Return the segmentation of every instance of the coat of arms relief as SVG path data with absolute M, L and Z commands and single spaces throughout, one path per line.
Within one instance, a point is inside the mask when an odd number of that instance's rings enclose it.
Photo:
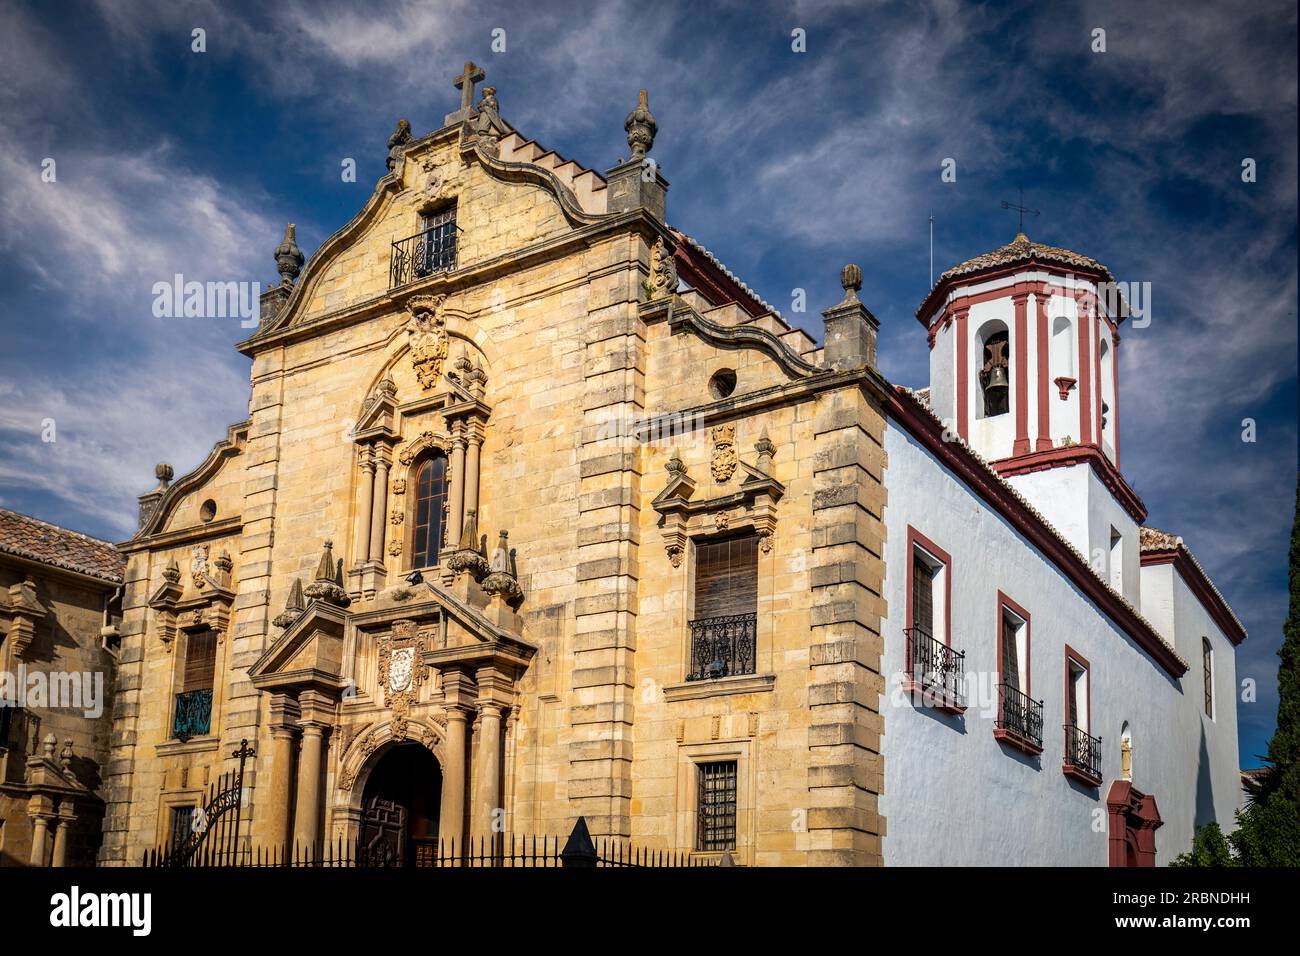
M 725 483 L 732 477 L 738 465 L 735 437 L 736 427 L 733 422 L 713 427 L 712 434 L 714 446 L 711 459 L 711 473 L 716 482 Z
M 386 707 L 394 713 L 391 721 L 392 739 L 401 740 L 407 737 L 407 725 L 411 707 L 417 698 L 420 686 L 428 675 L 428 669 L 422 659 L 425 642 L 414 620 L 398 620 L 393 623 L 391 632 L 379 640 L 378 676 Z
M 448 354 L 448 336 L 443 309 L 446 296 L 419 295 L 411 298 L 404 307 L 410 317 L 407 326 L 411 360 L 419 384 L 426 390 L 434 388 L 441 377 L 443 364 Z

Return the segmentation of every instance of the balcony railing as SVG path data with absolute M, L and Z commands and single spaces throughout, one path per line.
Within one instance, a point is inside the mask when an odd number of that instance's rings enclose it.
M 756 657 L 756 613 L 716 617 L 691 621 L 691 665 L 687 680 L 694 681 L 755 673 Z
M 456 263 L 456 228 L 454 220 L 392 243 L 390 263 L 390 288 L 395 288 L 439 272 L 455 269 Z
M 192 738 L 208 735 L 210 728 L 213 690 L 209 688 L 180 693 L 176 694 L 176 702 L 172 736 L 183 742 Z
M 1064 769 L 1066 773 L 1075 776 L 1082 775 L 1089 782 L 1099 783 L 1102 779 L 1101 770 L 1101 738 L 1092 736 L 1080 727 L 1072 724 L 1064 724 L 1065 740 Z
M 1010 738 L 1010 742 L 1041 752 L 1043 723 L 1043 702 L 1034 700 L 1012 685 L 1002 683 L 999 687 L 999 709 L 995 728 L 1004 739 Z
M 942 708 L 960 710 L 966 707 L 964 652 L 957 652 L 932 637 L 924 628 L 914 627 L 904 631 L 906 642 L 906 675 L 913 686 L 921 691 L 923 696 Z

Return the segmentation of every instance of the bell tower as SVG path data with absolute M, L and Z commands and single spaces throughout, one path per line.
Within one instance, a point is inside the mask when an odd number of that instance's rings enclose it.
M 916 313 L 930 344 L 930 408 L 945 425 L 1014 486 L 1087 556 L 1101 554 L 1104 566 L 1120 565 L 1106 556 L 1136 547 L 1136 524 L 1145 519 L 1146 509 L 1119 472 L 1118 327 L 1124 312 L 1110 270 L 1092 258 L 1033 241 L 1020 231 L 1012 242 L 946 270 Z

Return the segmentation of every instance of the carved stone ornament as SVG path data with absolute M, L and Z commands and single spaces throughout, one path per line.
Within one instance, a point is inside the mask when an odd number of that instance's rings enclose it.
M 646 90 L 639 90 L 638 106 L 626 117 L 625 124 L 628 143 L 632 151 L 632 160 L 641 161 L 652 147 L 657 130 L 657 121 L 648 108 L 648 99 Z
M 668 249 L 662 237 L 659 237 L 651 250 L 650 272 L 646 287 L 649 300 L 654 300 L 676 292 L 678 284 L 678 276 L 674 256 Z
M 425 200 L 431 202 L 438 198 L 446 181 L 445 174 L 433 156 L 428 156 L 420 164 L 425 173 L 423 185 L 421 189 L 421 197 Z
M 411 143 L 413 139 L 411 124 L 406 118 L 400 118 L 394 132 L 388 139 L 388 155 L 386 161 L 387 169 L 391 171 L 407 145 Z
M 711 460 L 711 472 L 715 482 L 722 483 L 729 481 L 738 466 L 738 459 L 735 441 L 736 426 L 733 422 L 713 427 L 712 434 L 714 445 Z
M 394 495 L 403 495 L 406 490 L 406 479 L 402 478 L 392 480 L 390 488 L 390 493 Z
M 199 545 L 192 548 L 191 571 L 191 577 L 196 588 L 201 588 L 205 577 L 208 571 L 208 565 L 209 545 Z
M 424 643 L 414 620 L 397 620 L 393 624 L 391 633 L 379 642 L 378 676 L 385 700 L 385 706 L 392 710 L 392 735 L 395 740 L 405 740 L 410 709 L 416 698 L 419 687 L 429 674 L 422 658 Z
M 430 390 L 436 386 L 442 374 L 442 366 L 448 354 L 448 336 L 442 310 L 445 296 L 413 296 L 406 304 L 406 311 L 410 317 L 407 328 L 412 366 L 423 390 Z

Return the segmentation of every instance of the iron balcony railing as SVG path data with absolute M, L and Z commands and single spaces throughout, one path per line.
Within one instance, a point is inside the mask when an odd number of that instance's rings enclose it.
M 687 680 L 692 681 L 755 673 L 756 657 L 756 613 L 722 616 L 691 621 L 691 665 Z
M 908 678 L 925 692 L 941 696 L 942 702 L 962 708 L 966 706 L 964 658 L 964 652 L 958 652 L 933 638 L 924 628 L 915 627 L 904 630 L 906 641 L 906 671 Z
M 1080 727 L 1067 723 L 1064 727 L 1065 735 L 1065 753 L 1064 758 L 1066 766 L 1076 769 L 1092 779 L 1101 781 L 1101 738 L 1092 736 Z
M 210 688 L 177 693 L 172 736 L 181 741 L 186 741 L 192 738 L 208 735 L 210 728 L 212 700 L 213 690 Z
M 996 726 L 1001 729 L 1040 749 L 1042 745 L 1043 717 L 1043 702 L 1034 700 L 1014 686 L 1002 683 L 999 687 L 999 708 Z
M 453 221 L 429 229 L 415 235 L 393 242 L 390 261 L 390 288 L 395 288 L 439 272 L 453 270 L 456 265 L 456 228 Z

